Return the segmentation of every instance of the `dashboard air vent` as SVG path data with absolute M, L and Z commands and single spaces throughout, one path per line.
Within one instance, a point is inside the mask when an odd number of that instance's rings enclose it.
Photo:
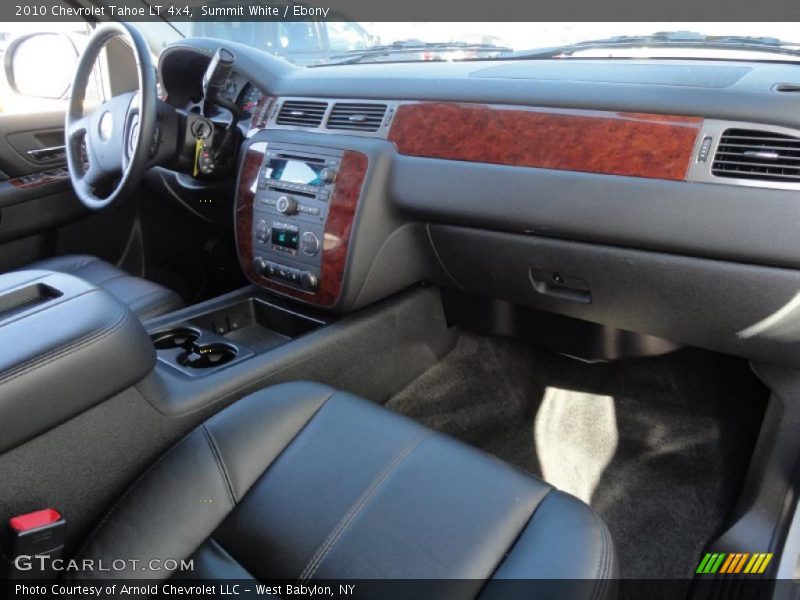
M 788 135 L 761 130 L 739 129 L 726 129 L 722 135 L 712 165 L 712 174 L 719 177 L 785 182 L 800 182 L 800 138 Z
M 275 121 L 277 125 L 287 125 L 305 127 L 318 127 L 322 123 L 327 107 L 327 102 L 303 101 L 288 100 L 283 103 Z
M 359 103 L 342 102 L 334 105 L 325 127 L 329 129 L 374 132 L 379 131 L 387 109 L 387 104 Z

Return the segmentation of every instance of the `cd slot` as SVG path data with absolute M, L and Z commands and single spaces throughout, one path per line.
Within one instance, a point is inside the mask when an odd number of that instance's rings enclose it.
M 291 194 L 295 196 L 300 196 L 312 199 L 316 199 L 316 194 L 304 192 L 296 190 L 291 190 L 276 186 L 268 186 L 268 190 L 273 191 L 280 193 Z
M 324 164 L 326 159 L 322 158 L 314 157 L 302 155 L 298 155 L 285 153 L 279 153 L 275 156 L 280 159 L 295 160 L 306 162 L 311 162 L 313 163 Z

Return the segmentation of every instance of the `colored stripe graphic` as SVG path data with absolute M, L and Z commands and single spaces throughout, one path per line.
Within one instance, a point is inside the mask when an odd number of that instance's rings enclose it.
M 740 558 L 735 567 L 736 569 L 732 568 L 731 572 L 736 574 L 740 573 L 746 561 L 750 555 L 749 553 L 744 553 L 740 555 Z
M 726 553 L 707 553 L 696 572 L 704 574 L 711 574 L 716 573 L 726 556 Z
M 773 553 L 706 553 L 696 570 L 696 574 L 714 574 L 718 573 L 723 574 L 763 574 L 773 557 Z
M 764 560 L 761 564 L 759 568 L 758 573 L 760 574 L 764 573 L 767 567 L 773 556 L 772 552 L 767 554 L 766 553 Z
M 706 567 L 710 560 L 711 554 L 707 553 L 706 553 L 696 571 L 696 573 L 700 574 L 701 573 L 706 573 Z
M 724 574 L 733 572 L 737 565 L 742 554 L 736 553 L 732 553 L 728 555 L 729 558 L 719 571 L 719 572 Z
M 727 557 L 720 570 L 721 573 L 726 573 L 731 566 L 732 563 L 735 562 L 736 555 L 734 554 L 728 554 Z

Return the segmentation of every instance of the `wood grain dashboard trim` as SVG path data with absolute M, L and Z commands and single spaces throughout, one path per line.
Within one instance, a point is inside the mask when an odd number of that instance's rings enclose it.
M 636 113 L 515 107 L 447 102 L 413 102 L 400 105 L 394 117 L 388 138 L 402 155 L 498 164 L 672 180 L 685 180 L 690 164 L 694 146 L 703 122 L 703 118 Z
M 253 267 L 253 240 L 252 235 L 253 205 L 258 176 L 267 146 L 265 142 L 256 142 L 249 147 L 243 160 L 235 201 L 235 223 L 237 250 L 244 273 L 251 282 L 284 295 L 299 299 L 319 306 L 328 307 L 335 305 L 341 295 L 349 246 L 355 214 L 368 168 L 368 159 L 365 154 L 349 150 L 344 152 L 329 207 L 322 246 L 320 288 L 313 293 L 285 285 L 256 273 Z

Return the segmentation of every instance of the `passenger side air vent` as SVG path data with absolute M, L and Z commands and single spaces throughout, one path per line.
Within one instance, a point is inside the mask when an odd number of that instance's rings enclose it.
M 336 103 L 331 112 L 326 125 L 326 129 L 374 132 L 379 131 L 387 109 L 387 104 L 359 103 Z
M 287 100 L 282 105 L 275 122 L 278 125 L 287 125 L 303 127 L 317 127 L 321 125 L 323 119 L 328 106 L 326 102 L 302 101 Z
M 761 130 L 739 129 L 726 129 L 722 135 L 712 165 L 712 174 L 718 177 L 784 182 L 800 182 L 800 138 L 788 135 Z

